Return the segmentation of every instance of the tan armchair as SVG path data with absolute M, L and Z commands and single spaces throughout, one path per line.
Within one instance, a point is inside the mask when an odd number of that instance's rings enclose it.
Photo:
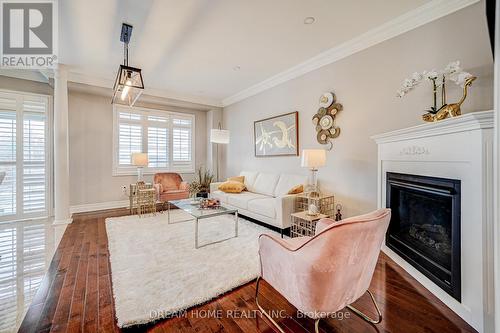
M 189 187 L 188 183 L 183 181 L 181 176 L 176 173 L 158 173 L 154 175 L 153 181 L 153 185 L 156 190 L 157 198 L 159 201 L 164 202 L 172 200 L 176 200 L 185 199 L 189 197 Z

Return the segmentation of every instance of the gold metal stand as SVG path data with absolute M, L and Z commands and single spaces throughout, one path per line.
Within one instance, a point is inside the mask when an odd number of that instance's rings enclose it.
M 156 193 L 155 189 L 151 188 L 144 188 L 144 184 L 138 184 L 137 187 L 136 204 L 138 216 L 141 217 L 146 214 L 151 214 L 156 215 L 156 201 L 155 199 Z
M 366 321 L 372 324 L 379 324 L 382 320 L 382 315 L 374 297 L 372 293 L 368 289 L 367 291 L 374 305 L 378 315 L 378 319 L 373 319 L 368 316 L 351 305 L 347 305 L 348 310 L 349 309 Z M 257 306 L 260 311 L 279 331 L 281 333 L 286 333 L 279 325 L 271 316 L 268 312 L 265 311 L 259 303 L 258 299 L 259 287 L 261 277 L 259 276 L 256 281 L 256 287 L 255 298 Z M 314 325 L 315 327 L 315 333 L 319 333 L 319 323 L 322 318 L 317 318 Z
M 280 333 L 285 333 L 285 332 L 280 326 L 271 316 L 268 312 L 265 311 L 259 303 L 258 299 L 259 285 L 261 279 L 260 275 L 256 281 L 256 292 L 255 297 L 256 303 L 258 308 L 273 325 L 278 329 Z M 315 320 L 315 333 L 319 333 L 319 324 L 320 318 L 319 318 Z
M 307 194 L 304 193 L 296 195 L 295 206 L 295 212 L 307 211 L 311 203 L 315 205 L 319 209 L 319 213 L 327 215 L 332 218 L 335 214 L 335 207 L 334 196 L 326 194 L 321 194 L 317 197 L 309 197 Z
M 130 213 L 131 215 L 135 214 L 139 214 L 139 210 L 137 205 L 138 199 L 138 190 L 141 189 L 154 189 L 153 184 L 149 183 L 134 183 L 129 185 L 129 203 Z
M 377 324 L 381 322 L 382 318 L 382 316 L 380 310 L 372 293 L 368 290 L 367 291 L 374 305 L 378 315 L 378 319 L 373 319 L 368 316 L 354 307 L 350 305 L 346 307 L 351 310 L 356 314 L 366 321 L 373 324 Z

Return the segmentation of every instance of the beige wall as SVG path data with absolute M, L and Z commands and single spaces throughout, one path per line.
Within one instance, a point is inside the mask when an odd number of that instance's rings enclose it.
M 70 185 L 71 189 L 70 202 L 71 206 L 78 205 L 100 203 L 113 201 L 128 200 L 121 190 L 121 186 L 129 184 L 136 181 L 136 176 L 112 176 L 113 114 L 113 108 L 110 102 L 110 97 L 97 94 L 91 94 L 80 91 L 70 91 L 69 98 L 69 126 L 70 130 L 69 147 L 70 171 Z M 199 111 L 156 104 L 137 103 L 137 106 L 167 110 L 178 112 L 187 112 L 195 115 L 196 137 L 196 153 L 195 158 L 197 167 L 206 163 L 206 111 Z M 191 180 L 194 174 L 183 174 L 183 179 Z M 146 175 L 145 180 L 151 180 L 152 175 Z
M 334 142 L 334 149 L 328 153 L 327 166 L 319 170 L 319 179 L 322 189 L 335 193 L 336 201 L 344 204 L 344 216 L 351 216 L 376 208 L 377 148 L 369 136 L 422 123 L 420 116 L 432 104 L 431 89 L 427 82 L 402 99 L 395 98 L 395 93 L 404 78 L 408 77 L 412 72 L 435 68 L 443 68 L 449 61 L 460 60 L 465 68 L 479 77 L 473 84 L 470 95 L 462 107 L 464 112 L 493 109 L 493 65 L 484 15 L 484 3 L 479 3 L 436 21 L 387 41 L 242 101 L 224 108 L 223 113 L 225 127 L 231 131 L 231 142 L 226 151 L 226 176 L 235 175 L 243 169 L 304 174 L 308 171 L 301 168 L 299 157 L 255 158 L 253 149 L 253 121 L 293 111 L 299 111 L 300 149 L 322 147 L 315 140 L 316 135 L 311 119 L 317 110 L 319 96 L 325 91 L 333 91 L 344 108 L 337 118 L 336 123 L 342 130 L 341 135 Z M 449 103 L 457 100 L 461 94 L 460 87 L 448 85 Z

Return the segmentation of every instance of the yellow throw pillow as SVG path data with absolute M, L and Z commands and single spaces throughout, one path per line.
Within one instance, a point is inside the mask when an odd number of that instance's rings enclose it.
M 227 181 L 219 185 L 218 189 L 226 193 L 240 193 L 245 189 L 245 185 L 243 183 L 236 181 Z
M 246 176 L 236 176 L 234 177 L 230 177 L 226 180 L 229 181 L 234 181 L 242 183 L 244 183 L 245 177 Z
M 295 186 L 291 189 L 289 190 L 287 194 L 298 194 L 303 192 L 304 190 L 303 185 L 297 185 Z

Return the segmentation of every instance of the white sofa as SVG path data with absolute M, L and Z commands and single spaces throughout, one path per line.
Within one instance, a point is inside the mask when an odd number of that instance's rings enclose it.
M 279 228 L 283 234 L 284 230 L 290 227 L 290 214 L 294 212 L 295 204 L 295 195 L 291 195 L 287 194 L 294 186 L 307 183 L 307 177 L 302 175 L 280 174 L 274 174 L 248 171 L 244 171 L 239 174 L 245 177 L 246 190 L 241 193 L 225 193 L 217 189 L 221 183 L 212 183 L 210 187 L 210 196 L 219 200 L 226 206 L 238 209 L 239 214 L 243 215 L 272 226 Z

